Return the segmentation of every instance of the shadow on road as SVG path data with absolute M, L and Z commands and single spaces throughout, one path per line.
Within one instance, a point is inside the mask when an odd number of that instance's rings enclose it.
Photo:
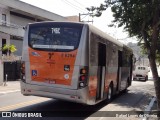
M 105 117 L 109 115 L 109 113 L 112 118 L 112 115 L 119 111 L 119 109 L 117 109 L 113 111 L 108 110 L 104 111 L 98 111 L 109 104 L 108 103 L 104 101 L 96 105 L 85 105 L 77 103 L 68 102 L 64 101 L 51 99 L 47 101 L 32 105 L 18 109 L 13 110 L 13 111 L 24 112 L 40 112 L 44 116 L 52 117 L 60 119 L 64 119 L 65 116 L 65 119 L 71 120 L 70 116 L 73 119 L 75 117 L 80 120 L 90 117 Z M 119 106 L 122 108 L 132 108 L 132 109 L 139 105 L 140 108 L 140 104 L 143 106 L 141 103 L 143 102 L 144 104 L 144 99 L 147 99 L 147 97 L 151 97 L 151 95 L 146 97 L 146 93 L 140 92 L 135 92 L 129 91 L 126 93 L 123 92 L 118 95 L 115 96 L 113 100 L 110 104 L 114 104 L 115 106 Z M 136 111 L 137 110 L 133 111 L 136 112 Z M 124 111 L 123 109 L 121 110 Z
M 133 87 L 135 86 L 128 88 L 130 89 L 126 92 L 123 92 L 118 95 L 115 96 L 113 100 L 110 104 L 105 101 L 102 102 L 96 105 L 85 105 L 77 103 L 68 102 L 59 100 L 51 99 L 47 101 L 39 103 L 13 110 L 15 112 L 38 112 L 42 113 L 42 116 L 54 117 L 54 120 L 64 120 L 64 118 L 68 120 L 71 120 L 76 118 L 76 120 L 83 120 L 89 117 L 108 117 L 108 115 L 111 116 L 117 112 L 124 111 L 122 112 L 132 111 L 135 113 L 134 114 L 142 112 L 148 104 L 150 102 L 150 98 L 152 98 L 152 94 L 145 91 L 148 90 L 153 90 L 153 88 L 149 88 L 148 86 L 144 87 L 145 86 L 142 87 L 137 85 L 137 88 Z M 115 106 L 114 109 L 108 106 Z M 103 108 L 107 108 L 105 109 L 103 111 Z M 140 84 L 142 83 L 144 82 L 140 82 Z M 14 120 L 18 120 L 20 119 L 16 119 Z M 44 119 L 39 119 L 42 120 Z
M 77 103 L 68 102 L 59 100 L 53 100 L 55 99 L 51 100 L 50 100 L 36 104 L 29 106 L 14 110 L 15 111 L 17 111 L 22 112 L 20 111 L 26 112 L 24 111 L 31 112 L 39 112 L 44 113 L 45 116 L 56 117 L 77 117 L 75 118 L 79 117 L 79 119 L 84 119 L 90 116 L 96 112 L 100 110 L 100 109 L 108 104 L 107 102 L 102 102 L 96 105 L 85 105 Z
M 145 105 L 146 106 L 145 102 L 146 103 L 147 103 L 151 100 L 149 99 L 152 98 L 152 95 L 148 93 L 140 91 L 129 91 L 126 93 L 122 93 L 119 95 L 115 97 L 117 98 L 113 100 L 115 101 L 111 102 L 115 104 L 118 106 L 120 106 L 128 108 L 139 108 L 140 110 L 141 106 Z

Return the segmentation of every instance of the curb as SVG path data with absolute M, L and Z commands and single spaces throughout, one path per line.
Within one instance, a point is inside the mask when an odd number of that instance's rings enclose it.
M 153 96 L 151 101 L 150 102 L 148 106 L 144 111 L 144 114 L 148 114 L 149 115 L 153 106 L 155 101 L 156 101 L 156 97 L 154 96 Z M 148 117 L 145 117 L 141 120 L 148 120 Z

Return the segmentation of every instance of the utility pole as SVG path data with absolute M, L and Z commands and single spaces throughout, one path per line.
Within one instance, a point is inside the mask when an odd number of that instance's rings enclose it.
M 92 22 L 93 25 L 93 17 L 97 16 L 95 9 L 96 11 L 96 7 L 92 6 L 90 8 L 86 8 L 88 12 L 89 13 L 81 14 L 79 12 L 79 22 Z M 83 17 L 81 20 L 81 16 L 85 16 L 83 15 L 92 17 L 92 20 L 84 21 L 82 21 Z
M 93 14 L 94 13 L 89 13 L 83 14 L 79 13 L 79 22 L 89 22 L 87 23 L 92 22 L 93 25 L 93 16 L 91 21 L 87 20 L 89 21 L 83 21 L 81 20 L 81 16 L 84 16 L 85 14 L 85 16 Z

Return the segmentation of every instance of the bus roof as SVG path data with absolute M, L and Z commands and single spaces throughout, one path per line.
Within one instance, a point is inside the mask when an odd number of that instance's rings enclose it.
M 95 33 L 104 38 L 111 42 L 112 42 L 121 47 L 123 47 L 123 44 L 109 35 L 105 33 L 99 29 L 95 27 L 92 25 L 88 24 L 90 29 Z
M 43 22 L 38 22 L 28 23 L 29 25 L 36 24 L 51 23 L 67 23 L 70 24 L 68 23 L 74 24 L 78 24 L 83 25 L 87 23 L 75 22 L 63 21 L 41 21 Z
M 29 23 L 28 25 L 36 24 L 51 23 L 69 23 L 74 24 L 85 25 L 89 26 L 90 30 L 91 30 L 95 33 L 104 38 L 111 42 L 112 42 L 121 47 L 128 48 L 129 51 L 132 51 L 132 49 L 131 49 L 127 46 L 117 40 L 109 35 L 105 33 L 99 29 L 94 26 L 90 24 L 79 22 L 74 22 L 64 21 L 58 22 L 60 21 L 56 22 L 58 21 L 42 21 L 44 22 L 39 22 Z

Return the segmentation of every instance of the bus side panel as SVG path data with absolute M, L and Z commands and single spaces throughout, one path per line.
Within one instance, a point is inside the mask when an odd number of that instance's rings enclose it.
M 94 103 L 90 101 L 89 96 L 89 92 L 88 83 L 89 75 L 88 75 L 89 73 L 87 72 L 87 76 L 86 83 L 88 84 L 83 88 L 84 87 L 80 87 L 80 82 L 81 84 L 80 78 L 81 74 L 80 73 L 80 69 L 85 68 L 87 68 L 87 71 L 89 71 L 90 71 L 89 64 L 89 34 L 88 36 L 89 32 L 88 25 L 84 25 L 83 28 L 83 30 L 80 43 L 79 46 L 77 55 L 75 63 L 75 67 L 76 66 L 80 67 L 78 68 L 75 70 L 74 69 L 73 78 L 74 78 L 78 77 L 78 81 L 75 83 L 78 88 L 77 92 L 77 96 L 81 96 L 80 97 L 83 101 L 84 103 L 88 104 L 92 104 Z
M 22 58 L 22 61 L 26 62 L 25 63 L 25 67 L 26 65 L 25 70 L 25 79 L 26 83 L 28 81 L 30 81 L 31 77 L 30 72 L 29 74 L 30 68 L 29 56 L 28 47 L 28 39 L 29 25 L 28 26 L 27 24 L 26 29 L 23 42 Z
M 113 83 L 113 92 L 115 93 L 117 88 L 118 78 L 117 79 L 118 75 L 118 51 L 116 47 L 116 46 L 111 43 L 110 43 L 107 48 L 107 66 L 106 70 L 107 68 L 106 75 L 105 94 L 109 93 L 108 92 L 108 87 L 110 84 L 112 80 Z
M 121 81 L 120 90 L 128 89 L 126 88 L 131 85 L 132 74 L 131 76 L 132 72 L 132 69 L 131 71 L 132 67 L 132 52 L 124 47 L 122 53 L 122 61 L 121 76 Z
M 90 34 L 89 38 L 90 36 L 89 41 L 90 39 L 89 44 L 89 84 L 88 82 L 89 90 L 89 95 L 90 99 L 94 101 L 95 103 L 96 99 L 97 92 L 97 88 L 98 80 L 97 82 L 98 78 L 97 76 L 98 70 L 98 62 L 97 55 L 98 57 L 98 53 L 97 49 L 98 51 L 98 46 L 96 41 L 96 37 L 92 31 L 90 31 L 89 36 Z
M 104 100 L 106 97 L 107 99 L 108 87 L 112 80 L 114 87 L 113 85 L 114 93 L 115 93 L 117 87 L 117 83 L 118 63 L 118 52 L 116 46 L 115 46 L 111 43 L 107 42 L 105 39 L 98 36 L 94 33 L 90 33 L 90 52 L 89 50 L 90 56 L 90 62 L 89 85 L 89 92 L 90 98 L 94 99 L 96 101 L 97 94 L 99 98 L 97 99 L 99 102 L 100 98 L 102 101 L 102 96 Z M 102 56 L 99 58 L 98 57 L 98 45 L 100 44 L 106 46 L 106 52 L 102 51 L 103 52 L 99 51 L 100 52 L 105 54 L 107 54 L 103 56 L 106 56 L 106 65 L 103 66 L 105 71 L 105 78 L 104 76 L 105 82 L 100 84 L 98 84 L 98 81 L 101 82 L 99 81 L 103 82 L 103 80 L 98 79 L 98 75 L 100 66 L 98 66 L 98 59 L 103 59 L 102 58 Z M 100 90 L 99 86 L 100 87 L 103 88 L 104 86 L 104 90 Z M 102 94 L 103 91 L 103 95 L 99 96 L 100 92 Z M 101 79 L 104 77 L 100 77 Z M 100 91 L 96 90 L 99 89 Z
M 97 78 L 98 80 L 96 73 L 97 75 L 98 70 L 97 72 L 98 68 L 97 66 L 90 66 L 90 70 L 89 68 L 90 72 L 89 79 L 89 85 L 88 83 L 89 89 L 89 95 L 92 99 L 92 97 L 96 97 L 97 87 Z
M 126 87 L 129 77 L 130 73 L 130 68 L 128 67 L 122 67 L 121 70 L 121 82 L 120 89 L 121 91 L 125 89 L 126 89 L 127 85 Z

